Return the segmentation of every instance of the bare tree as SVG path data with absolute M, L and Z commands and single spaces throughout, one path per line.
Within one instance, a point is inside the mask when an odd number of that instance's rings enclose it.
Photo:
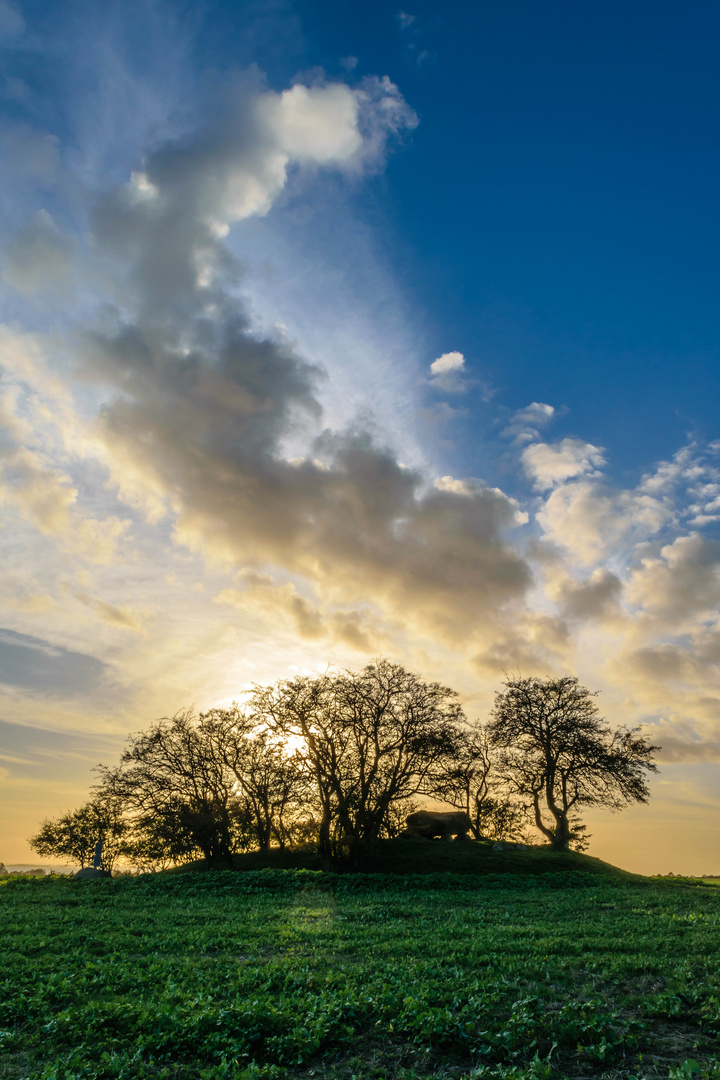
M 164 822 L 163 832 L 167 837 L 175 829 L 180 857 L 187 853 L 188 843 L 212 863 L 220 860 L 231 864 L 238 804 L 234 788 L 235 782 L 202 719 L 195 716 L 192 710 L 183 710 L 172 717 L 159 720 L 147 731 L 132 736 L 117 768 L 99 767 L 101 793 L 118 799 L 136 825 L 158 821 Z
M 539 830 L 557 850 L 567 850 L 573 830 L 571 818 L 581 807 L 600 806 L 616 811 L 634 802 L 647 802 L 649 797 L 645 774 L 658 771 L 652 759 L 659 747 L 650 744 L 640 733 L 640 728 L 614 730 L 600 717 L 591 692 L 579 684 L 577 678 L 567 676 L 555 679 L 526 678 L 508 679 L 505 683 L 506 690 L 497 694 L 487 731 L 489 746 L 497 755 L 498 775 L 527 805 Z
M 326 674 L 315 678 L 303 677 L 256 689 L 251 701 L 253 714 L 284 738 L 292 737 L 300 742 L 298 754 L 313 781 L 320 810 L 319 849 L 327 861 L 345 854 L 354 859 L 360 846 L 379 837 L 387 825 L 391 807 L 426 789 L 433 770 L 439 770 L 456 754 L 464 717 L 454 691 L 437 683 L 426 683 L 400 666 L 381 658 L 358 673 Z
M 449 762 L 445 770 L 436 776 L 428 793 L 440 799 L 449 805 L 466 813 L 471 820 L 473 834 L 477 840 L 483 837 L 481 824 L 484 809 L 491 798 L 492 783 L 491 776 L 493 767 L 486 729 L 479 724 L 473 729 L 463 731 L 459 743 L 457 756 Z
M 265 728 L 258 725 L 258 718 L 243 712 L 235 703 L 230 709 L 216 709 L 201 715 L 204 728 L 216 746 L 218 754 L 236 781 L 236 791 L 252 821 L 259 848 L 268 851 L 274 839 L 282 849 L 290 841 L 291 822 L 301 812 L 308 795 L 308 780 L 298 755 L 288 753 L 282 742 Z
M 527 840 L 526 814 L 522 805 L 510 796 L 507 787 L 498 777 L 486 725 L 478 723 L 463 732 L 457 757 L 451 761 L 448 768 L 437 777 L 428 793 L 457 809 L 465 812 L 470 819 L 473 835 L 476 839 L 507 840 Z

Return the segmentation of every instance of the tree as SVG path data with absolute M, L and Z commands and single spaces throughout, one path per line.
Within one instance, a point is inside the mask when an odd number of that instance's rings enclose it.
M 190 710 L 179 711 L 174 717 L 160 719 L 147 731 L 132 736 L 117 768 L 99 767 L 100 791 L 119 800 L 137 829 L 142 828 L 165 838 L 164 853 L 182 859 L 195 850 L 210 863 L 220 861 L 231 862 L 237 828 L 238 802 L 234 789 L 235 781 L 227 767 L 207 725 Z
M 261 850 L 270 850 L 273 839 L 283 848 L 290 842 L 293 821 L 302 810 L 304 802 L 309 795 L 307 778 L 297 755 L 288 753 L 284 745 L 266 729 L 258 726 L 258 718 L 242 712 L 234 703 L 230 709 L 215 709 L 201 716 L 204 728 L 215 744 L 220 757 L 236 781 L 236 789 Z
M 48 818 L 43 822 L 38 833 L 28 841 L 30 845 L 41 857 L 58 857 L 79 863 L 81 868 L 92 865 L 97 840 L 102 840 L 102 864 L 104 869 L 111 871 L 119 858 L 124 855 L 128 827 L 122 813 L 122 808 L 117 799 L 97 797 L 78 809 L 53 820 Z
M 640 733 L 639 728 L 613 730 L 599 714 L 593 699 L 596 695 L 579 684 L 577 678 L 566 676 L 555 679 L 526 678 L 508 679 L 505 683 L 506 690 L 497 694 L 487 731 L 490 747 L 497 752 L 498 775 L 528 806 L 537 827 L 556 850 L 567 850 L 573 831 L 572 817 L 581 807 L 600 806 L 616 811 L 634 802 L 647 802 L 649 797 L 645 774 L 658 771 L 652 759 L 659 747 L 650 744 Z
M 526 840 L 526 815 L 521 805 L 510 796 L 498 777 L 486 724 L 479 724 L 463 732 L 457 757 L 439 777 L 430 793 L 456 809 L 464 811 L 470 820 L 475 839 L 508 840 Z
M 257 687 L 250 702 L 254 716 L 282 737 L 299 741 L 298 755 L 314 784 L 319 810 L 319 848 L 326 862 L 347 855 L 354 861 L 360 847 L 382 836 L 390 821 L 391 808 L 429 787 L 434 773 L 444 768 L 457 752 L 464 717 L 454 691 L 437 683 L 427 683 L 398 665 L 381 658 L 357 673 L 346 672 L 282 681 L 270 687 Z
M 282 847 L 288 841 L 291 819 L 298 812 L 300 799 L 307 786 L 298 761 L 286 754 L 283 747 L 235 704 L 229 709 L 215 709 L 197 716 L 190 710 L 181 711 L 171 718 L 162 718 L 144 732 L 132 736 L 117 768 L 100 767 L 100 791 L 121 801 L 129 818 L 128 856 L 138 864 L 164 866 L 202 856 L 210 863 L 222 861 L 232 864 L 232 853 L 249 848 L 254 839 L 261 849 L 268 850 L 274 838 Z

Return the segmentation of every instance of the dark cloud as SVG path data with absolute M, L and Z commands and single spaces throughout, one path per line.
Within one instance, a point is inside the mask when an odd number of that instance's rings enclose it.
M 238 268 L 223 243 L 220 222 L 263 211 L 283 183 L 289 151 L 283 156 L 272 124 L 247 94 L 195 138 L 160 150 L 148 158 L 141 178 L 105 199 L 95 216 L 95 239 L 118 265 L 118 309 L 109 326 L 85 337 L 85 374 L 115 388 L 98 421 L 121 492 L 162 500 L 175 517 L 178 538 L 189 546 L 245 566 L 277 566 L 304 575 L 325 597 L 341 602 L 371 599 L 411 618 L 416 615 L 446 636 L 457 638 L 497 617 L 506 601 L 521 596 L 531 580 L 526 562 L 503 540 L 504 531 L 516 524 L 516 505 L 499 491 L 481 486 L 439 490 L 418 472 L 405 468 L 365 425 L 317 436 L 321 413 L 315 390 L 324 372 L 300 356 L 282 336 L 257 336 L 236 293 Z M 328 99 L 300 97 L 291 106 L 303 110 L 317 161 L 338 163 L 352 144 L 347 88 Z M 290 458 L 285 448 L 289 439 L 306 445 L 301 456 Z M 285 138 L 300 162 L 307 156 L 294 134 Z
M 106 668 L 101 661 L 85 654 L 71 651 L 41 639 L 18 633 L 8 629 L 0 629 L 0 682 L 13 686 L 61 698 L 69 698 L 96 688 Z
M 662 744 L 660 754 L 660 760 L 667 763 L 693 763 L 705 761 L 720 761 L 720 742 L 699 739 L 692 741 L 674 737 L 673 735 L 663 734 L 661 738 Z
M 615 574 L 605 569 L 595 572 L 589 580 L 581 582 L 572 582 L 564 587 L 561 594 L 561 600 L 564 613 L 568 617 L 582 619 L 592 619 L 604 614 L 616 606 L 622 591 L 622 584 Z
M 670 643 L 663 643 L 643 647 L 635 650 L 627 655 L 627 665 L 641 674 L 654 680 L 674 680 L 692 677 L 695 673 L 693 659 L 686 649 L 678 645 Z

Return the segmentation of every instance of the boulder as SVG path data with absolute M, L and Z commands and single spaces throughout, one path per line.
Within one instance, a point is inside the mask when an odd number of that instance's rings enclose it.
M 91 867 L 86 867 L 76 872 L 73 877 L 73 880 L 92 880 L 105 878 L 109 878 L 111 875 L 109 871 Z
M 447 812 L 425 811 L 417 811 L 406 818 L 407 829 L 400 835 L 405 838 L 422 838 L 430 840 L 439 837 L 444 840 L 449 840 L 454 836 L 456 840 L 467 840 L 471 825 L 470 819 L 466 813 L 457 811 Z

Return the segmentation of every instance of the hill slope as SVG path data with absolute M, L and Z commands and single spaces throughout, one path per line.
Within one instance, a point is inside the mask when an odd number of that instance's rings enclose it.
M 464 875 L 541 875 L 557 873 L 578 872 L 601 878 L 628 881 L 645 879 L 592 857 L 574 852 L 553 852 L 548 846 L 519 849 L 509 847 L 496 852 L 491 843 L 470 841 L 466 843 L 397 839 L 378 842 L 354 869 L 360 872 L 405 875 L 446 873 Z M 321 858 L 314 850 L 284 851 L 274 849 L 269 852 L 256 852 L 234 856 L 235 870 L 282 869 L 322 870 Z M 205 870 L 206 866 L 202 860 L 169 873 Z

